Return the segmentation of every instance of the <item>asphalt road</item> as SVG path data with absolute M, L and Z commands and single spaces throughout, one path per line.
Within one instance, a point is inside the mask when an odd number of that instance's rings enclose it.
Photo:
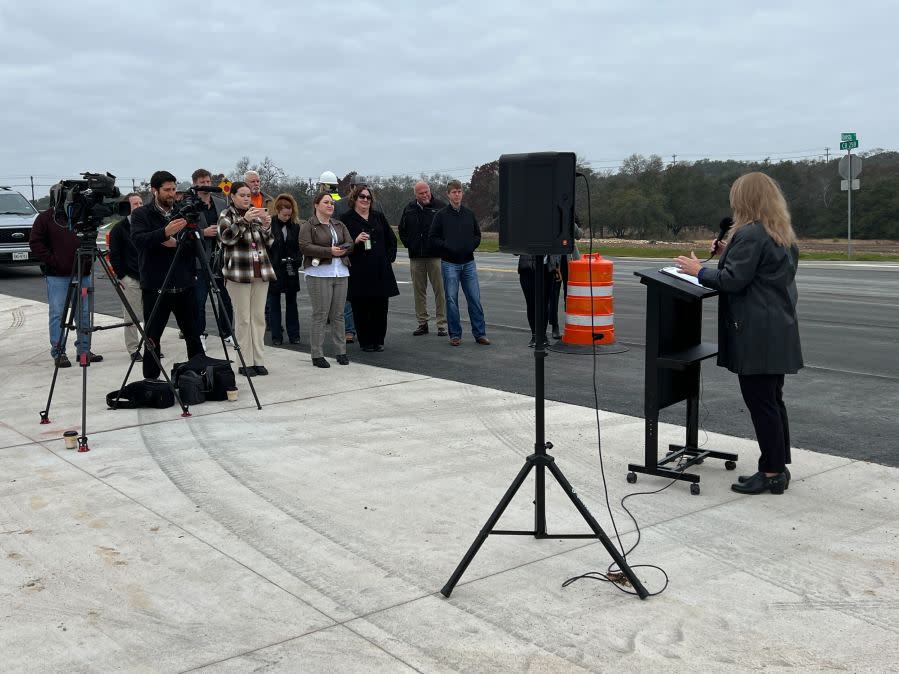
M 786 380 L 785 397 L 790 415 L 793 446 L 899 467 L 899 429 L 896 418 L 899 407 L 899 358 L 896 353 L 899 328 L 899 264 L 805 262 L 799 266 L 800 324 L 806 368 Z M 534 394 L 534 351 L 525 347 L 529 336 L 514 257 L 496 253 L 477 256 L 483 303 L 493 346 L 477 346 L 468 332 L 461 347 L 453 348 L 433 330 L 428 336 L 412 337 L 415 324 L 407 259 L 400 257 L 395 267 L 402 295 L 391 300 L 388 341 L 384 353 L 365 353 L 350 347 L 351 360 L 525 394 Z M 660 260 L 613 259 L 616 339 L 629 349 L 624 353 L 599 356 L 594 366 L 599 408 L 637 416 L 643 414 L 643 382 L 645 290 L 633 274 L 635 270 L 661 266 Z M 753 438 L 750 420 L 741 400 L 735 376 L 709 361 L 703 365 L 703 391 L 700 417 L 703 429 Z M 590 407 L 594 406 L 593 359 L 588 356 L 551 353 L 546 362 L 546 398 Z M 0 268 L 0 293 L 46 301 L 44 286 L 37 268 Z M 97 279 L 97 311 L 116 314 L 121 310 L 108 282 Z M 304 290 L 300 293 L 301 343 L 298 347 L 283 347 L 308 352 L 309 304 Z M 703 331 L 705 340 L 716 342 L 716 300 L 706 302 Z M 684 424 L 684 406 L 680 403 L 662 412 L 661 421 Z M 297 373 L 300 377 L 311 366 L 307 355 L 297 358 Z M 633 447 L 634 462 L 642 462 L 642 447 Z M 751 467 L 755 457 L 745 457 L 742 465 Z

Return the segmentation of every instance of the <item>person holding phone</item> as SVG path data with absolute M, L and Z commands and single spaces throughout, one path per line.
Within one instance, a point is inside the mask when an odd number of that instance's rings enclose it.
M 400 294 L 392 267 L 397 255 L 397 239 L 385 216 L 378 210 L 372 208 L 373 196 L 371 189 L 364 185 L 357 185 L 348 198 L 350 209 L 342 218 L 353 239 L 354 245 L 350 257 L 352 264 L 348 290 L 360 346 L 366 352 L 383 352 L 386 333 L 389 298 Z
M 224 250 L 223 275 L 228 293 L 232 301 L 236 336 L 247 366 L 239 368 L 239 373 L 246 376 L 267 375 L 268 371 L 264 364 L 265 308 L 269 282 L 276 280 L 276 274 L 270 260 L 268 249 L 272 243 L 271 217 L 267 210 L 251 205 L 251 189 L 246 183 L 238 181 L 231 185 L 230 206 L 222 212 L 218 221 L 218 235 Z
M 334 201 L 330 193 L 320 192 L 313 200 L 314 215 L 300 226 L 299 247 L 302 254 L 307 289 L 312 307 L 310 338 L 312 365 L 326 369 L 331 366 L 324 357 L 325 326 L 330 322 L 330 337 L 338 365 L 347 365 L 344 313 L 350 272 L 347 254 L 352 245 L 352 238 L 346 226 L 340 221 L 333 218 Z

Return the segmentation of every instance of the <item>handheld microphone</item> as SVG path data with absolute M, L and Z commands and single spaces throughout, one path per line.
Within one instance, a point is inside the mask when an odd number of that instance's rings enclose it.
M 733 218 L 728 216 L 722 219 L 719 224 L 719 233 L 714 241 L 712 249 L 713 255 L 717 254 L 720 242 L 723 240 L 734 223 Z

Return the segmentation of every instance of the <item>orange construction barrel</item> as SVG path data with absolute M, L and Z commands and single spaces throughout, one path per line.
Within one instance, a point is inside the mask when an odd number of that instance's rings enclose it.
M 593 353 L 595 348 L 615 345 L 613 285 L 613 262 L 605 259 L 598 253 L 583 255 L 578 261 L 569 259 L 565 325 L 562 339 L 553 346 L 552 350 L 570 353 Z M 628 349 L 616 345 L 614 349 L 607 350 L 607 352 L 620 352 Z

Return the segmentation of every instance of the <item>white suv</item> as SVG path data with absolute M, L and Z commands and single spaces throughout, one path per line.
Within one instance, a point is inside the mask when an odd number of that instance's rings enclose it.
M 9 187 L 0 186 L 0 264 L 38 264 L 36 257 L 30 252 L 29 241 L 32 225 L 38 214 L 33 205 L 20 193 Z

